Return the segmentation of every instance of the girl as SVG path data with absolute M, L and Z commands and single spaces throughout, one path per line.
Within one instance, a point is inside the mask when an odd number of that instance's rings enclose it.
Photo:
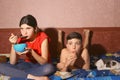
M 55 67 L 51 64 L 48 64 L 49 61 L 50 63 L 50 57 L 48 47 L 49 38 L 48 37 L 45 33 L 40 31 L 40 30 L 37 26 L 37 22 L 35 18 L 31 15 L 26 15 L 25 17 L 24 15 L 20 21 L 19 27 L 20 26 L 21 37 L 19 37 L 15 35 L 14 36 L 13 32 L 9 38 L 9 42 L 10 41 L 12 45 L 10 55 L 10 63 L 8 64 L 0 64 L 0 73 L 4 74 L 8 76 L 14 77 L 18 77 L 30 79 L 39 80 L 49 80 L 49 78 L 45 76 L 48 76 L 52 74 L 56 71 Z M 13 47 L 16 43 L 26 43 L 27 45 L 27 47 L 25 51 L 21 53 L 22 52 L 16 52 Z M 19 59 L 20 54 L 21 55 L 25 55 L 25 58 L 22 60 Z

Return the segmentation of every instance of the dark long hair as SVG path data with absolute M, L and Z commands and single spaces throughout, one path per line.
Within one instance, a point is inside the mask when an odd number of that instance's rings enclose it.
M 34 28 L 38 27 L 37 26 L 37 21 L 34 16 L 30 15 L 25 15 L 27 16 L 23 16 L 20 21 L 19 26 L 19 28 L 22 24 L 26 24 Z
M 19 28 L 22 24 L 26 24 L 34 28 L 36 33 L 41 31 L 38 27 L 36 18 L 33 16 L 29 14 L 27 15 L 22 17 L 19 24 Z

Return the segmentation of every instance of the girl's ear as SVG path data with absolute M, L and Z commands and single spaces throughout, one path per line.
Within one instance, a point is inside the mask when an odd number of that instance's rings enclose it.
M 35 33 L 38 33 L 40 30 L 37 26 L 35 29 Z

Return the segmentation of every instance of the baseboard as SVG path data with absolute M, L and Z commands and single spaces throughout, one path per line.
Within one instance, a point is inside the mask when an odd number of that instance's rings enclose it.
M 3 56 L 10 57 L 10 53 L 3 53 L 5 54 L 1 53 L 0 52 L 0 56 Z

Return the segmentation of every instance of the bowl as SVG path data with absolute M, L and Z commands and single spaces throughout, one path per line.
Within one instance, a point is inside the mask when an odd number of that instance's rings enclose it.
M 27 44 L 25 43 L 19 43 L 21 44 L 16 44 L 13 46 L 15 51 L 18 52 L 24 52 L 26 47 L 27 47 Z

